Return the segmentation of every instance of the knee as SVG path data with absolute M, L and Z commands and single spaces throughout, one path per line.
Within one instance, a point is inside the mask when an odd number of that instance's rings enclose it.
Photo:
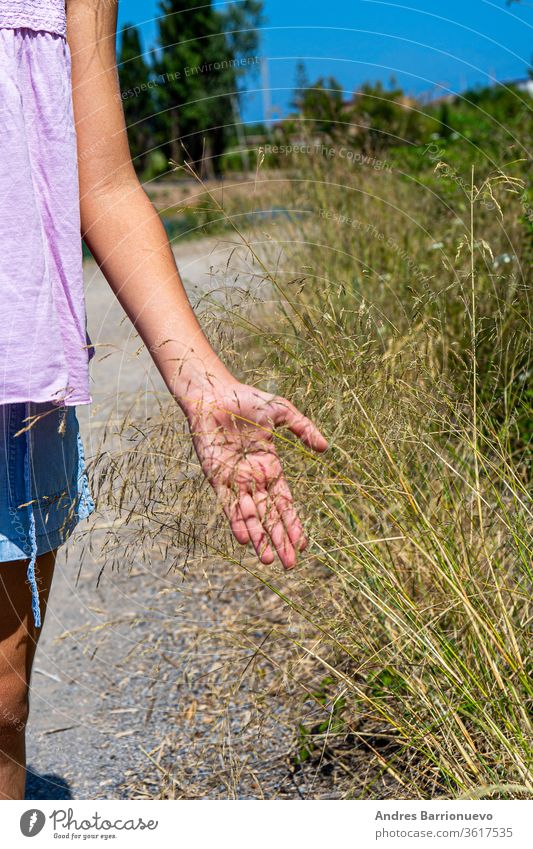
M 13 674 L 0 676 L 0 740 L 15 737 L 24 732 L 28 720 L 29 706 L 28 687 L 23 679 Z

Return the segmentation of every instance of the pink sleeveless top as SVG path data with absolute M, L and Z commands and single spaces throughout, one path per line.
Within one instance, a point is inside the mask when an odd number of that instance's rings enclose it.
M 90 402 L 88 361 L 93 352 L 87 335 L 83 281 L 76 138 L 72 106 L 70 53 L 65 37 L 66 25 L 65 3 L 60 0 L 0 0 L 0 245 L 0 404 L 30 401 L 75 405 Z
M 66 37 L 66 17 L 64 0 L 0 0 L 0 27 L 13 29 L 20 28 L 28 28 L 34 31 L 44 31 L 57 34 Z

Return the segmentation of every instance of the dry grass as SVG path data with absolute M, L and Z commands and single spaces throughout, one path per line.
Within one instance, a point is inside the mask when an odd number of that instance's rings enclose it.
M 332 764 L 342 797 L 531 796 L 530 562 L 531 502 L 527 487 L 527 434 L 530 321 L 526 253 L 516 182 L 495 173 L 489 182 L 457 188 L 457 208 L 388 171 L 352 177 L 312 162 L 301 179 L 293 182 L 283 204 L 300 213 L 271 222 L 263 240 L 271 243 L 271 264 L 256 256 L 257 272 L 276 294 L 276 302 L 213 312 L 210 332 L 242 378 L 289 397 L 315 419 L 332 444 L 326 456 L 317 459 L 283 432 L 277 435 L 289 479 L 313 543 L 296 573 L 282 577 L 276 569 L 258 566 L 233 545 L 190 450 L 187 432 L 174 404 L 162 404 L 148 424 L 124 422 L 131 446 L 119 456 L 102 460 L 96 470 L 100 504 L 115 509 L 118 523 L 107 536 L 108 561 L 127 561 L 129 546 L 183 569 L 213 557 L 234 575 L 242 568 L 275 598 L 274 623 L 256 607 L 239 609 L 226 639 L 269 661 L 268 687 L 279 690 L 288 681 L 294 729 L 293 765 Z M 166 789 L 178 779 L 168 756 L 164 781 Z

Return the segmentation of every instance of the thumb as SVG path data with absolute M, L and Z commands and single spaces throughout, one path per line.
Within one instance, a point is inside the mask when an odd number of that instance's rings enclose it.
M 328 447 L 328 442 L 312 421 L 300 412 L 291 402 L 284 398 L 276 397 L 273 401 L 274 410 L 273 413 L 273 423 L 277 426 L 281 425 L 289 428 L 305 445 L 318 452 L 324 452 Z

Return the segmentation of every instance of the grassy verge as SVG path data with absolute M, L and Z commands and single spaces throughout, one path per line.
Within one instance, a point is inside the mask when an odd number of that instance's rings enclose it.
M 317 459 L 282 432 L 278 437 L 289 480 L 306 521 L 313 545 L 295 576 L 252 564 L 229 540 L 170 404 L 155 412 L 149 430 L 135 434 L 129 453 L 102 468 L 99 497 L 121 514 L 121 529 L 130 524 L 132 545 L 165 554 L 178 549 L 194 559 L 207 553 L 252 574 L 278 598 L 291 617 L 278 629 L 292 650 L 280 674 L 313 703 L 315 721 L 303 720 L 294 701 L 295 763 L 327 760 L 344 771 L 344 796 L 382 796 L 381 776 L 387 776 L 394 794 L 414 798 L 492 795 L 502 797 L 532 796 L 530 675 L 531 503 L 527 480 L 532 396 L 527 389 L 531 358 L 529 235 L 523 224 L 521 184 L 496 170 L 479 182 L 473 170 L 461 176 L 436 162 L 431 184 L 385 169 L 357 173 L 311 161 L 282 197 L 289 214 L 257 238 L 270 246 L 271 261 L 256 256 L 258 272 L 277 297 L 252 309 L 216 314 L 218 344 L 243 378 L 288 396 L 317 421 L 333 446 L 326 456 Z M 363 747 L 369 763 L 355 776 L 351 756 Z

